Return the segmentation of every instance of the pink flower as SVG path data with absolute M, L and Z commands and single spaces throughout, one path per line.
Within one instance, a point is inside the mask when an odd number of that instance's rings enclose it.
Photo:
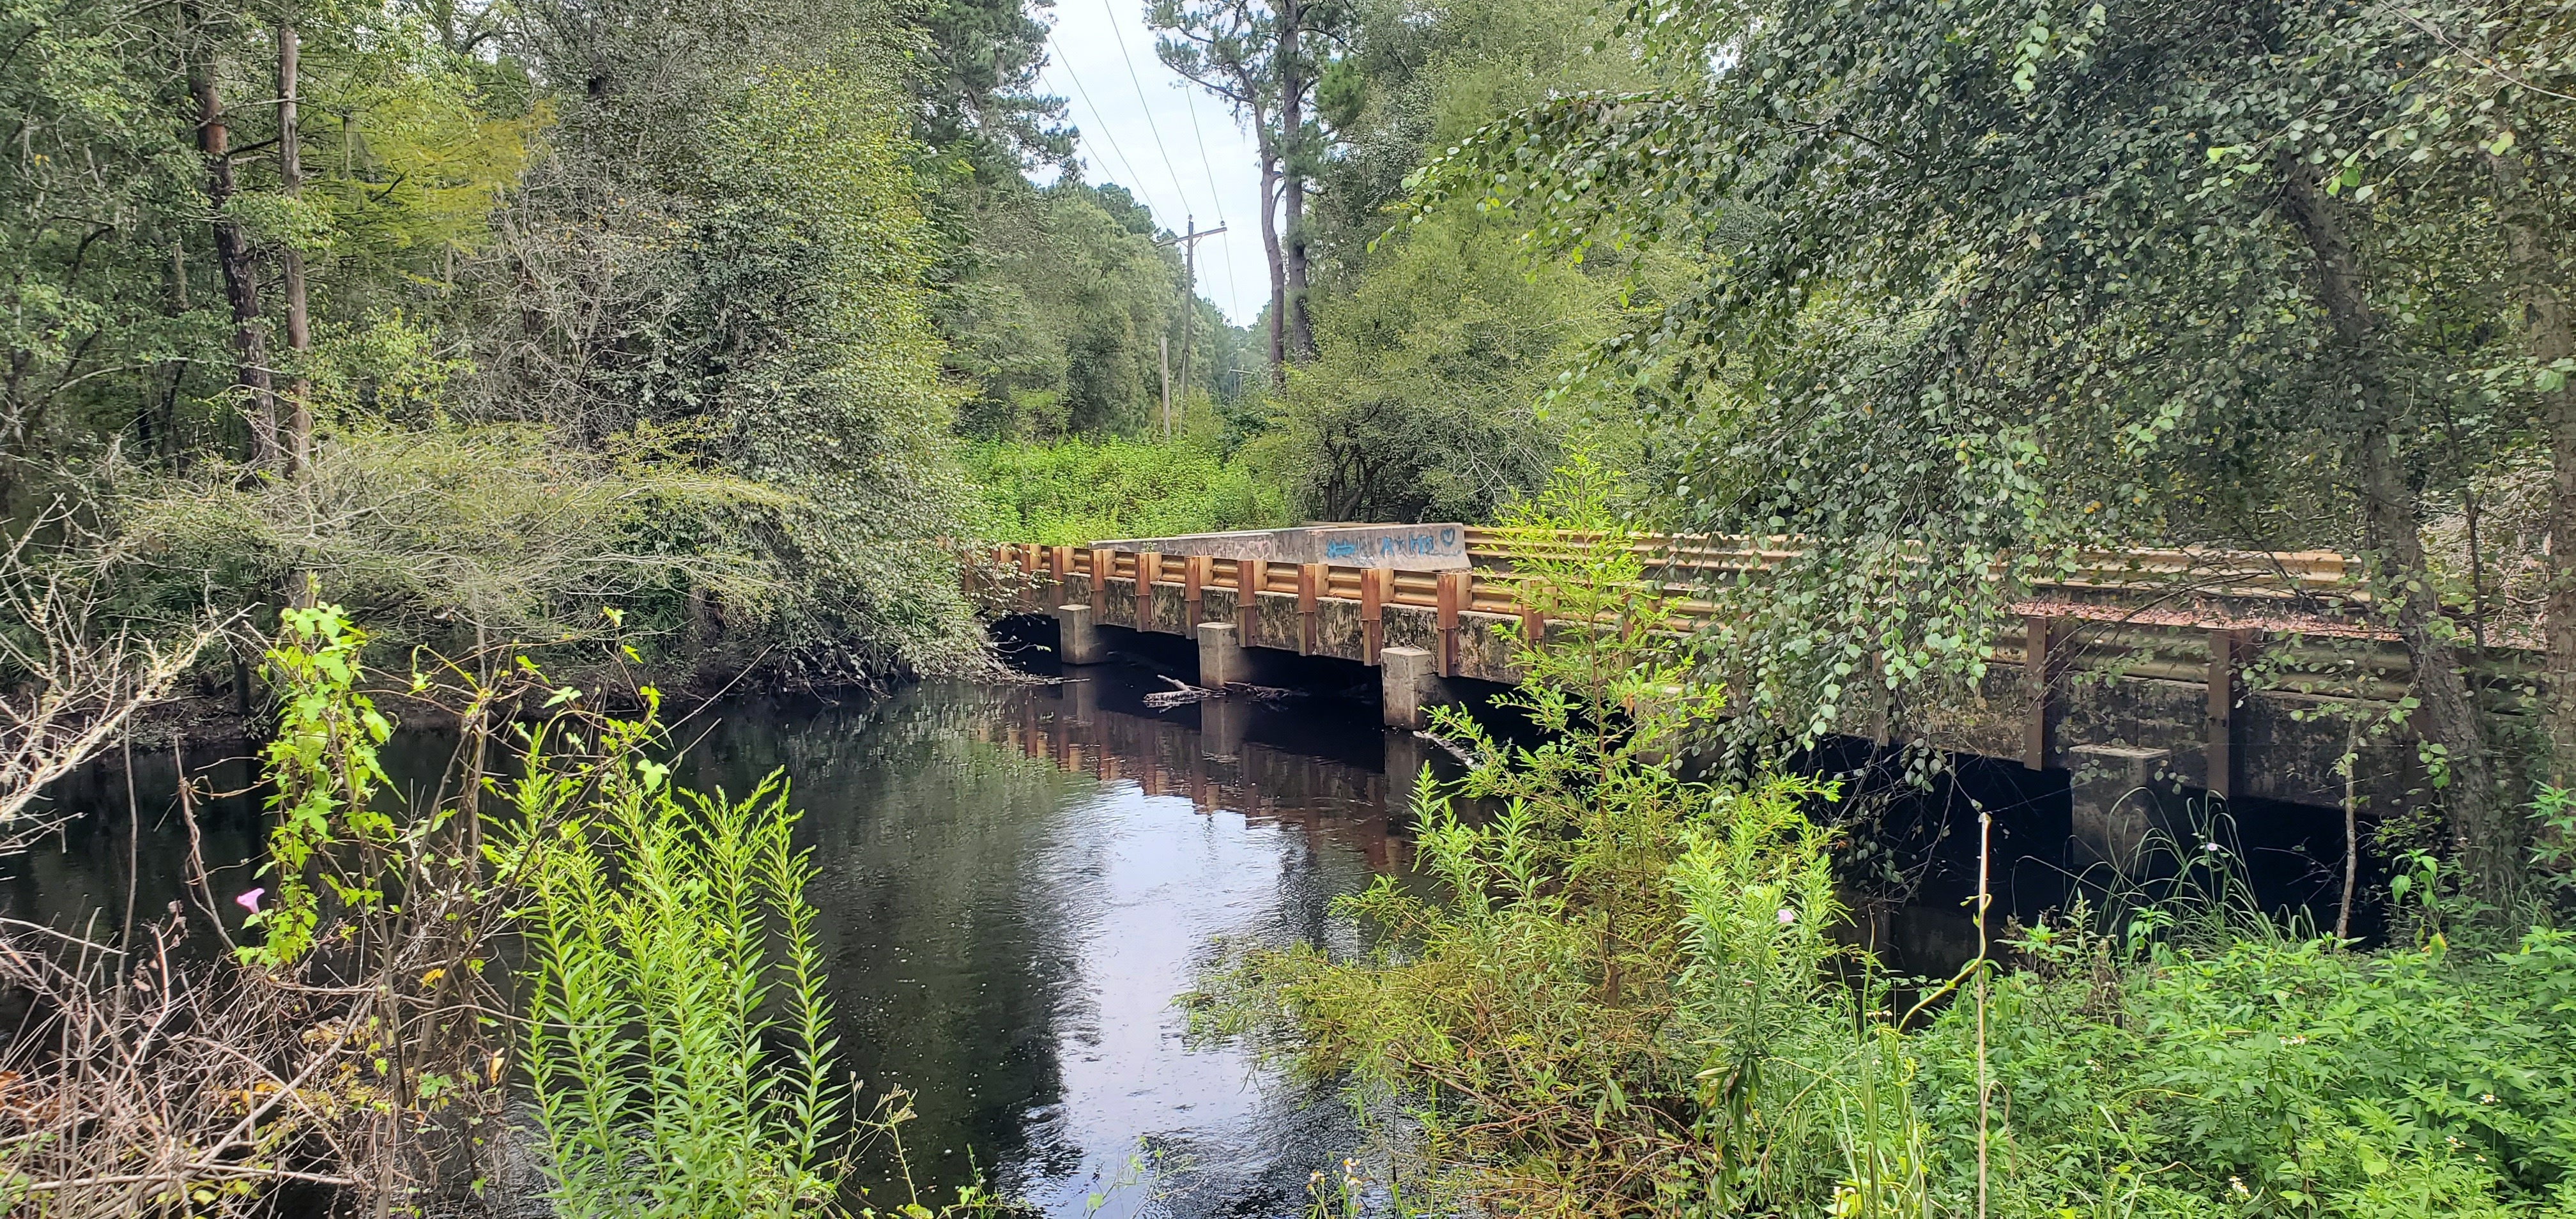
M 1794 923 L 1797 916 L 1794 908 L 1784 907 L 1777 910 L 1777 919 L 1778 923 L 1785 926 Z
M 264 887 L 255 887 L 236 896 L 234 901 L 252 914 L 257 914 L 260 909 L 260 901 L 266 891 Z

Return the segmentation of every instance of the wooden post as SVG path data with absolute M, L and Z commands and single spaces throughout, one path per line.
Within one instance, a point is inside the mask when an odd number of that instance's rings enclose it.
M 1361 572 L 1361 617 L 1363 636 L 1363 654 L 1365 663 L 1377 665 L 1382 644 L 1382 612 L 1393 572 L 1386 568 L 1363 568 Z
M 1239 641 L 1243 646 L 1257 646 L 1257 639 L 1259 595 L 1267 583 L 1267 561 L 1260 559 L 1238 559 L 1236 571 Z
M 1455 570 L 1438 573 L 1437 582 L 1437 607 L 1439 638 L 1438 672 L 1444 677 L 1457 676 L 1460 614 L 1471 594 L 1472 570 Z
M 2210 658 L 2207 683 L 2206 789 L 2222 800 L 2231 799 L 2234 793 L 2235 752 L 2233 748 L 2236 673 L 2248 645 L 2246 633 L 2238 629 L 2213 630 L 2208 635 Z
M 1308 563 L 1299 567 L 1300 654 L 1312 654 L 1318 646 L 1319 599 L 1328 582 L 1328 565 L 1321 563 Z
M 1067 545 L 1058 545 L 1053 548 L 1053 560 L 1055 579 L 1055 586 L 1050 605 L 1044 608 L 1052 609 L 1066 603 L 1070 592 L 1070 583 L 1075 573 L 1074 547 Z
M 1159 577 L 1161 556 L 1158 552 L 1141 552 L 1138 557 L 1135 580 L 1135 592 L 1137 603 L 1137 630 L 1144 631 L 1152 629 L 1153 612 L 1152 586 Z
M 1184 557 L 1184 634 L 1194 634 L 1196 626 L 1201 620 L 1202 591 L 1209 581 L 1213 560 L 1209 555 L 1190 555 Z
M 2043 770 L 2048 766 L 2051 745 L 2049 719 L 2052 686 L 2051 676 L 2054 619 L 2040 616 L 2025 616 L 2025 687 L 2028 694 L 2028 705 L 2024 724 L 2023 761 L 2026 769 Z
M 1090 601 L 1097 615 L 1105 614 L 1107 585 L 1109 579 L 1114 573 L 1118 551 L 1102 548 L 1095 548 L 1090 551 Z

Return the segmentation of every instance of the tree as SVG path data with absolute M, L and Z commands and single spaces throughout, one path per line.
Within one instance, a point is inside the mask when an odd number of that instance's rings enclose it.
M 477 409 L 487 417 L 540 420 L 581 447 L 612 449 L 659 437 L 692 459 L 785 493 L 791 502 L 741 518 L 670 522 L 677 546 L 744 530 L 783 564 L 789 580 L 774 599 L 720 607 L 744 636 L 786 645 L 784 663 L 821 678 L 955 663 L 975 644 L 943 535 L 962 495 L 948 436 L 957 394 L 941 380 L 942 345 L 931 321 L 931 231 L 922 214 L 893 24 L 869 2 L 752 10 L 720 0 L 682 8 L 618 2 L 528 5 L 523 50 L 560 83 L 561 125 L 504 212 L 505 237 L 482 276 L 493 292 L 478 330 Z
M 2556 382 L 2536 371 L 2496 249 L 2509 226 L 2460 202 L 2493 199 L 2493 158 L 2513 152 L 2556 191 L 2568 57 L 2563 32 L 2502 5 L 2378 10 L 2296 0 L 2252 6 L 2181 0 L 2059 13 L 2018 3 L 1858 7 L 1800 1 L 1756 7 L 1646 0 L 1628 18 L 1677 84 L 1640 93 L 1563 97 L 1496 125 L 1426 171 L 1425 215 L 1451 196 L 1523 209 L 1534 242 L 1575 256 L 1677 245 L 1715 254 L 1699 288 L 1604 348 L 1601 364 L 1649 392 L 1681 466 L 1672 486 L 1686 528 L 1800 536 L 1802 554 L 1768 579 L 1723 586 L 1719 648 L 1745 742 L 1767 722 L 1810 740 L 1858 710 L 1973 695 L 1990 641 L 2023 589 L 2092 548 L 2148 542 L 2353 546 L 2370 556 L 2372 606 L 2405 641 L 2456 852 L 2491 898 L 2510 893 L 2520 856 L 2518 828 L 2423 536 L 2434 503 L 2461 476 L 2436 421 L 2484 419 L 2493 439 L 2531 419 Z M 2534 191 L 2518 210 L 2536 230 L 2560 228 L 2558 195 Z M 2497 29 L 2530 36 L 2505 63 L 2475 47 Z
M 1153 215 L 1119 186 L 1062 181 L 1049 188 L 990 203 L 972 254 L 973 270 L 946 295 L 951 372 L 978 385 L 979 392 L 961 407 L 959 429 L 968 435 L 1006 439 L 1132 434 L 1146 426 L 1159 393 L 1160 355 L 1156 339 L 1175 335 L 1180 308 L 1180 268 L 1173 250 L 1157 243 Z
M 964 161 L 980 182 L 1017 184 L 1032 165 L 1065 165 L 1072 155 L 1072 132 L 1063 126 L 1065 100 L 1039 92 L 1039 71 L 1045 61 L 1047 27 L 1036 13 L 1053 5 L 1047 0 L 935 0 L 921 13 L 920 24 L 927 43 L 927 69 L 916 86 L 918 137 L 936 154 Z
M 1632 472 L 1639 470 L 1629 404 L 1614 393 L 1540 412 L 1541 395 L 1589 345 L 1617 331 L 1623 284 L 1574 265 L 1527 266 L 1508 223 L 1461 202 L 1384 241 L 1377 240 L 1412 168 L 1484 123 L 1566 89 L 1645 83 L 1625 40 L 1604 54 L 1592 47 L 1613 31 L 1589 0 L 1506 3 L 1456 0 L 1364 7 L 1350 27 L 1346 49 L 1318 86 L 1319 107 L 1334 156 L 1324 163 L 1313 218 L 1317 359 L 1294 372 L 1278 403 L 1273 449 L 1304 511 L 1323 519 L 1488 519 L 1506 500 L 1536 490 L 1557 460 L 1559 438 L 1570 430 Z
M 1309 236 L 1304 218 L 1308 183 L 1320 154 L 1320 136 L 1308 112 L 1324 61 L 1348 16 L 1327 0 L 1154 0 L 1147 23 L 1171 34 L 1157 39 L 1158 56 L 1176 72 L 1229 103 L 1254 132 L 1262 191 L 1261 226 L 1270 275 L 1271 362 L 1274 370 L 1313 357 L 1315 345 L 1308 301 Z

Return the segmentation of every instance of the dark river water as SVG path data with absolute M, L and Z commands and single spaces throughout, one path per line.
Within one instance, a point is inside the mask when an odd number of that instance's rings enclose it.
M 903 1140 L 928 1202 L 977 1173 L 1050 1215 L 1286 1216 L 1304 1212 L 1309 1174 L 1351 1152 L 1359 1138 L 1343 1102 L 1264 1072 L 1234 1048 L 1193 1042 L 1175 1000 L 1228 940 L 1307 941 L 1350 950 L 1363 933 L 1329 910 L 1332 899 L 1409 865 L 1400 774 L 1423 760 L 1412 738 L 1378 731 L 1368 709 L 1313 699 L 1272 707 L 1237 700 L 1155 712 L 1140 701 L 1151 678 L 1093 669 L 1093 678 L 1054 685 L 927 684 L 860 705 L 754 702 L 722 704 L 681 726 L 685 771 L 698 785 L 743 790 L 773 768 L 785 768 L 821 875 L 809 895 L 820 909 L 845 1065 L 875 1090 L 898 1084 L 916 1097 Z M 100 767 L 64 784 L 61 802 L 93 810 L 58 842 L 9 862 L 0 897 L 11 915 L 70 927 L 122 918 L 129 851 L 137 866 L 136 904 L 149 916 L 178 894 L 186 841 L 169 810 L 176 763 L 165 756 L 136 759 L 141 841 L 129 843 L 123 768 Z M 261 827 L 246 796 L 203 812 L 209 865 L 246 873 Z M 414 733 L 398 738 L 390 762 L 397 781 L 434 774 L 451 742 Z M 220 785 L 247 787 L 246 764 L 213 764 Z

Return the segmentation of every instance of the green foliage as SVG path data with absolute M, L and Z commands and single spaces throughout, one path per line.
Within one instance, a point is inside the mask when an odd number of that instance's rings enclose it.
M 941 536 L 952 531 L 962 492 L 947 437 L 955 395 L 944 383 L 927 279 L 932 231 L 921 213 L 894 29 L 877 8 L 851 3 L 766 10 L 738 26 L 724 5 L 637 13 L 635 23 L 597 22 L 583 6 L 531 5 L 532 38 L 568 80 L 598 86 L 562 99 L 563 122 L 505 210 L 509 238 L 493 252 L 504 301 L 477 326 L 476 410 L 492 416 L 541 420 L 574 445 L 605 447 L 619 437 L 656 431 L 679 441 L 679 459 L 776 490 L 784 500 L 741 521 L 780 576 L 772 598 L 750 606 L 725 605 L 725 622 L 810 675 L 931 667 L 963 660 L 975 643 Z M 589 324 L 527 335 L 524 317 L 578 311 Z
M 2251 938 L 2199 950 L 2165 950 L 2123 961 L 2106 941 L 2076 932 L 2038 933 L 2024 947 L 2036 968 L 1998 979 L 1989 1018 L 1988 1058 L 1999 1094 L 2012 1102 L 1994 1128 L 1992 1176 L 1998 1213 L 2038 1213 L 2069 1205 L 2083 1212 L 2328 1215 L 2563 1214 L 2576 1204 L 2576 1076 L 2563 1051 L 2576 1032 L 2569 968 L 2576 955 L 2565 932 L 2534 930 L 2507 951 L 2466 954 L 2440 943 L 2367 955 L 2336 951 L 2329 942 Z M 1908 1045 L 1922 1065 L 1917 1093 L 1934 1143 L 1936 1206 L 1973 1205 L 1973 1013 L 1954 1007 Z
M 1559 96 L 1484 129 L 1423 169 L 1416 215 L 1435 220 L 1459 204 L 1510 210 L 1536 249 L 1643 269 L 1656 249 L 1705 257 L 1701 282 L 1601 348 L 1596 383 L 1644 394 L 1675 464 L 1666 489 L 1688 528 L 1802 539 L 1789 562 L 1712 590 L 1739 743 L 1808 742 L 1864 717 L 1978 696 L 1988 645 L 2032 582 L 2063 573 L 2082 551 L 2141 542 L 2367 552 L 2376 611 L 2407 641 L 2429 736 L 2450 758 L 2452 834 L 2484 885 L 2509 888 L 2522 853 L 2493 793 L 2485 727 L 2456 665 L 2425 543 L 2426 523 L 2464 493 L 2463 478 L 2543 427 L 2576 438 L 2548 376 L 2549 316 L 2567 234 L 2566 102 L 2576 51 L 2559 13 L 2471 3 L 2420 9 L 2187 2 L 2055 9 L 2008 0 L 1940 6 L 1640 0 L 1626 20 L 1665 78 L 1655 89 Z
M 1609 477 L 1579 459 L 1512 514 L 1504 538 L 1525 598 L 1555 618 L 1547 638 L 1514 648 L 1525 680 L 1497 702 L 1527 717 L 1545 735 L 1537 744 L 1504 743 L 1453 708 L 1441 711 L 1437 730 L 1462 742 L 1475 762 L 1451 789 L 1419 775 L 1413 804 L 1423 868 L 1443 882 L 1436 901 L 1385 878 L 1343 905 L 1389 933 L 1370 958 L 1335 963 L 1308 949 L 1253 953 L 1217 981 L 1220 1027 L 1262 1033 L 1284 1008 L 1292 1027 L 1281 1047 L 1318 1077 L 1347 1071 L 1378 1095 L 1406 1100 L 1433 1162 L 1434 1191 L 1511 1213 L 1677 1213 L 1693 1206 L 1757 1208 L 1813 1185 L 1814 1165 L 1781 1154 L 1793 1144 L 1817 1156 L 1818 1056 L 1851 1049 L 1849 1005 L 1824 966 L 1843 952 L 1827 933 L 1839 917 L 1824 834 L 1802 807 L 1828 791 L 1786 778 L 1736 790 L 1680 780 L 1662 760 L 1691 720 L 1717 710 L 1715 695 L 1685 688 L 1686 655 L 1657 605 L 1634 595 L 1646 573 L 1611 505 Z M 1459 797 L 1498 811 L 1474 824 L 1456 810 Z M 1600 545 L 1568 548 L 1558 530 L 1597 534 Z
M 326 430 L 300 479 L 257 478 L 231 463 L 206 463 L 184 477 L 117 468 L 101 496 L 133 558 L 126 568 L 136 601 L 151 607 L 256 603 L 292 581 L 313 578 L 335 594 L 364 599 L 389 641 L 443 644 L 461 627 L 466 647 L 482 643 L 472 633 L 550 643 L 568 634 L 596 638 L 602 604 L 672 604 L 686 587 L 717 589 L 732 603 L 755 608 L 783 596 L 788 575 L 757 550 L 745 521 L 784 510 L 791 502 L 772 486 L 694 469 L 645 436 L 596 454 L 558 444 L 533 425 L 446 425 Z
M 378 761 L 378 749 L 391 735 L 391 724 L 358 689 L 367 637 L 337 605 L 282 610 L 278 637 L 268 650 L 262 673 L 279 702 L 277 733 L 259 750 L 263 773 L 274 788 L 266 803 L 275 822 L 270 832 L 270 860 L 261 871 L 276 881 L 275 905 L 255 910 L 248 923 L 265 927 L 265 944 L 241 949 L 243 958 L 273 968 L 291 964 L 312 949 L 322 910 L 307 873 L 316 873 L 342 908 L 362 916 L 384 905 L 387 867 L 394 859 L 400 826 L 372 805 L 378 785 L 390 783 Z
M 1182 268 L 1177 250 L 1157 244 L 1155 218 L 1122 188 L 1066 182 L 1026 194 L 997 193 L 985 206 L 969 272 L 947 293 L 945 325 L 956 338 L 950 358 L 954 371 L 977 382 L 981 393 L 960 407 L 957 427 L 965 435 L 1006 440 L 1129 435 L 1159 430 L 1163 342 L 1170 345 L 1177 394 L 1184 394 L 1180 325 Z M 1195 342 L 1205 348 L 1192 365 L 1193 379 L 1204 384 L 1217 331 L 1203 322 L 1195 327 Z
M 1048 26 L 1036 15 L 1047 4 L 1013 0 L 937 0 L 922 7 L 917 18 L 926 39 L 928 68 L 919 85 L 918 134 L 923 144 L 950 167 L 960 165 L 975 178 L 991 181 L 1017 181 L 1030 162 L 1063 164 L 1071 159 L 1072 132 L 1056 124 L 1065 116 L 1065 100 L 1041 93 L 1040 67 L 1045 63 Z
M 967 661 L 977 642 L 942 545 L 965 501 L 946 433 L 958 394 L 944 382 L 928 277 L 937 237 L 920 214 L 908 30 L 892 11 L 861 2 L 750 12 L 731 6 L 341 4 L 293 7 L 212 1 L 149 14 L 117 5 L 10 11 L 27 53 L 0 60 L 0 92 L 31 122 L 0 172 L 0 253 L 12 319 L 0 342 L 0 511 L 58 494 L 134 528 L 143 615 L 207 600 L 224 609 L 273 605 L 311 576 L 329 597 L 385 606 L 388 638 L 434 638 L 437 621 L 544 636 L 586 632 L 607 600 L 674 634 L 672 652 L 770 660 L 812 678 Z M 269 414 L 236 373 L 303 394 L 317 425 L 310 462 L 269 455 L 243 420 Z M 298 187 L 281 164 L 280 36 L 291 18 L 301 46 Z M 221 105 L 232 192 L 220 201 L 196 134 L 211 130 L 190 87 L 201 80 Z M 300 260 L 311 343 L 298 350 L 290 320 L 289 258 Z M 230 275 L 212 254 L 216 219 L 244 236 Z M 1007 91 L 1028 63 L 966 88 Z M 568 487 L 560 510 L 533 500 Z
M 984 501 L 976 529 L 985 537 L 1079 546 L 1097 540 L 1276 526 L 1289 523 L 1278 495 L 1243 464 L 1226 461 L 1211 444 L 1194 440 L 1166 443 L 1067 440 L 1048 445 L 987 443 L 970 446 L 966 463 Z
M 1500 226 L 1463 210 L 1445 223 L 1426 227 L 1366 262 L 1349 294 L 1320 296 L 1316 303 L 1320 355 L 1292 372 L 1262 444 L 1265 456 L 1282 468 L 1303 514 L 1314 520 L 1489 520 L 1499 504 L 1538 485 L 1556 462 L 1566 416 L 1542 417 L 1537 401 L 1563 365 L 1600 336 L 1612 286 L 1592 283 L 1576 269 L 1553 268 L 1532 279 Z
M 204 74 L 226 107 L 239 190 L 224 211 L 249 229 L 254 259 L 269 267 L 289 245 L 305 255 L 318 336 L 359 331 L 391 318 L 443 316 L 457 305 L 456 270 L 487 239 L 492 202 L 522 166 L 529 134 L 545 122 L 516 61 L 488 62 L 463 49 L 492 32 L 443 38 L 409 4 L 357 2 L 302 13 L 302 197 L 282 193 L 275 153 L 276 93 L 273 9 L 213 0 L 187 9 L 141 13 L 127 6 L 11 4 L 0 15 L 20 49 L 0 65 L 0 99 L 25 122 L 18 144 L 0 163 L 0 265 L 8 269 L 0 348 L 14 372 L 0 388 L 1 489 L 16 512 L 69 461 L 82 461 L 113 442 L 175 467 L 197 453 L 234 453 L 245 437 L 234 391 L 233 319 L 212 250 L 207 165 L 195 144 L 202 120 L 182 69 Z M 327 341 L 299 356 L 273 335 L 268 352 L 280 375 L 349 378 Z M 257 330 L 275 325 L 285 309 L 272 283 Z
M 1318 283 L 1312 299 L 1319 354 L 1292 371 L 1263 452 L 1289 482 L 1302 512 L 1322 520 L 1485 520 L 1504 502 L 1541 485 L 1567 439 L 1642 471 L 1629 408 L 1613 394 L 1569 401 L 1542 413 L 1540 398 L 1586 349 L 1616 332 L 1632 302 L 1617 279 L 1568 265 L 1530 265 L 1508 224 L 1460 204 L 1409 232 L 1379 242 L 1386 207 L 1401 198 L 1403 177 L 1426 156 L 1494 118 L 1559 91 L 1639 84 L 1637 61 L 1624 51 L 1594 53 L 1609 24 L 1589 0 L 1527 4 L 1460 2 L 1363 6 L 1347 53 L 1325 77 L 1319 100 L 1341 153 L 1325 165 L 1315 221 Z
M 802 894 L 813 872 L 808 853 L 794 849 L 786 783 L 775 773 L 739 800 L 673 790 L 664 766 L 627 756 L 580 808 L 569 808 L 566 788 L 541 774 L 509 790 L 523 818 L 506 850 L 529 857 L 531 990 L 524 1047 L 556 1213 L 570 1215 L 795 1215 L 829 1203 L 834 1196 L 848 1097 L 833 1068 L 833 1041 L 812 908 Z M 630 724 L 615 730 L 640 740 L 650 725 Z

